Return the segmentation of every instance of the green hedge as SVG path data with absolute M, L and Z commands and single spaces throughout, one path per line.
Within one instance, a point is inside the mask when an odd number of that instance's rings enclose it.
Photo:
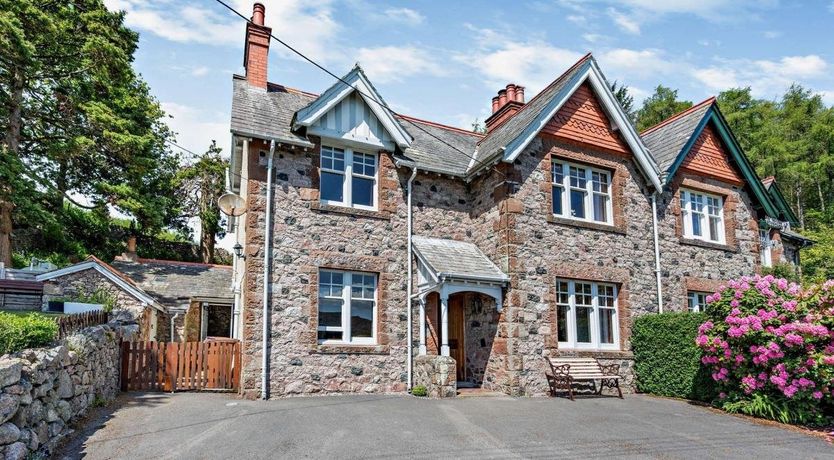
M 44 346 L 50 344 L 56 337 L 58 328 L 55 320 L 39 313 L 34 313 L 26 315 L 17 315 L 9 313 L 0 312 L 0 355 L 16 352 L 22 349 Z
M 642 392 L 666 396 L 707 401 L 714 399 L 714 387 L 708 371 L 702 366 L 700 361 L 702 354 L 695 342 L 699 326 L 708 319 L 701 313 L 668 313 L 643 315 L 635 319 L 631 339 L 635 360 L 635 371 L 638 390 Z

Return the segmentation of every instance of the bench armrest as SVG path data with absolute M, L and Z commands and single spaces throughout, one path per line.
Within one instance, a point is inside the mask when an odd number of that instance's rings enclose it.
M 600 368 L 602 372 L 603 375 L 619 376 L 620 364 L 616 364 L 612 364 L 604 365 L 600 364 Z

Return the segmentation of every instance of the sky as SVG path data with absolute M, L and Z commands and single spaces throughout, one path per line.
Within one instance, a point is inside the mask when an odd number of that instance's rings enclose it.
M 627 84 L 638 105 L 659 83 L 679 90 L 680 97 L 697 102 L 730 87 L 750 86 L 755 96 L 776 99 L 794 81 L 822 94 L 828 105 L 834 104 L 834 0 L 800 2 L 771 0 L 538 0 L 506 2 L 467 1 L 265 0 L 267 22 L 274 34 L 340 76 L 359 62 L 389 105 L 404 114 L 465 128 L 489 116 L 492 97 L 510 81 L 525 86 L 528 100 L 589 50 L 593 52 L 608 80 Z M 213 138 L 227 153 L 230 142 L 229 126 L 232 74 L 243 74 L 244 21 L 213 0 L 104 0 L 109 9 L 126 11 L 126 24 L 141 34 L 135 64 L 170 117 L 168 121 L 180 144 L 195 152 L 204 152 Z M 272 41 L 268 73 L 270 81 L 316 93 L 324 92 L 335 80 Z M 228 0 L 229 4 L 249 18 L 252 11 L 252 0 Z

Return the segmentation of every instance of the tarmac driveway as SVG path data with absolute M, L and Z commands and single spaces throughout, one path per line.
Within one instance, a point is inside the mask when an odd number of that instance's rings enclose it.
M 834 458 L 834 446 L 823 439 L 792 430 L 757 423 L 682 402 L 630 394 L 625 399 L 597 398 L 571 400 L 551 398 L 459 398 L 452 400 L 432 400 L 403 396 L 341 396 L 286 399 L 263 402 L 239 400 L 227 395 L 202 393 L 162 394 L 133 394 L 124 395 L 115 408 L 97 413 L 66 447 L 62 455 L 69 458 L 101 459 L 122 458 L 142 459 L 171 458 L 488 458 L 577 457 L 660 458 Z

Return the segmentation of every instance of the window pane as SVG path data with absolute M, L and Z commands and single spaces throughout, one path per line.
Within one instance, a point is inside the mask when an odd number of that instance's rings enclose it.
M 342 307 L 343 301 L 339 299 L 321 298 L 319 300 L 319 327 L 342 327 Z
M 352 177 L 352 196 L 353 204 L 368 206 L 373 206 L 374 184 L 374 180 L 365 178 L 357 177 Z
M 614 327 L 616 327 L 614 323 L 614 309 L 606 308 L 602 308 L 599 310 L 600 334 L 600 343 L 605 344 L 614 344 Z
M 593 191 L 606 194 L 608 193 L 608 188 L 609 184 L 608 179 L 608 175 L 604 173 L 596 172 L 592 172 Z
M 568 333 L 568 322 L 569 306 L 565 305 L 559 305 L 557 309 L 557 340 L 562 342 L 566 342 L 569 338 Z
M 580 188 L 586 188 L 587 181 L 586 176 L 586 171 L 584 168 L 580 168 L 572 166 L 569 167 L 570 182 L 570 186 Z
M 341 341 L 343 338 L 343 331 L 332 331 L 318 330 L 318 340 L 322 341 L 327 340 L 337 340 Z
M 375 176 L 376 162 L 374 155 L 364 154 L 355 152 L 353 155 L 353 173 L 372 177 Z
M 565 305 L 569 304 L 569 287 L 568 282 L 564 281 L 557 281 L 557 302 L 561 304 L 565 304 Z
M 552 180 L 554 184 L 564 184 L 563 164 L 561 163 L 552 163 Z
M 351 334 L 353 338 L 371 338 L 373 335 L 373 308 L 374 302 L 366 300 L 351 300 Z
M 690 312 L 696 312 L 697 310 L 697 306 L 694 294 L 690 293 L 688 297 L 688 308 Z
M 571 216 L 579 218 L 585 218 L 585 199 L 586 193 L 582 191 L 576 190 L 571 190 L 570 194 L 571 206 Z
M 554 186 L 552 194 L 552 211 L 554 214 L 561 215 L 563 214 L 563 204 L 562 204 L 564 189 L 560 186 Z
M 593 307 L 581 307 L 577 306 L 576 311 L 576 341 L 580 343 L 591 343 L 591 315 L 593 311 Z
M 594 194 L 593 198 L 594 212 L 594 220 L 600 222 L 608 222 L 607 212 L 607 208 L 608 196 L 598 194 Z
M 321 199 L 324 200 L 340 202 L 343 201 L 343 189 L 344 175 L 331 173 L 322 171 L 321 176 Z
M 344 159 L 345 155 L 344 150 L 326 146 L 322 146 L 321 151 L 321 168 L 330 169 L 338 171 L 345 171 L 345 163 Z
M 702 214 L 698 213 L 693 213 L 691 221 L 692 221 L 692 234 L 696 236 L 702 236 L 702 232 L 701 225 Z
M 718 217 L 709 216 L 710 239 L 714 241 L 720 241 L 719 229 L 719 225 L 720 221 Z
M 576 296 L 575 301 L 576 305 L 581 306 L 591 307 L 593 298 L 592 293 L 592 288 L 591 284 L 587 283 L 581 283 L 577 282 L 575 285 L 575 292 Z

